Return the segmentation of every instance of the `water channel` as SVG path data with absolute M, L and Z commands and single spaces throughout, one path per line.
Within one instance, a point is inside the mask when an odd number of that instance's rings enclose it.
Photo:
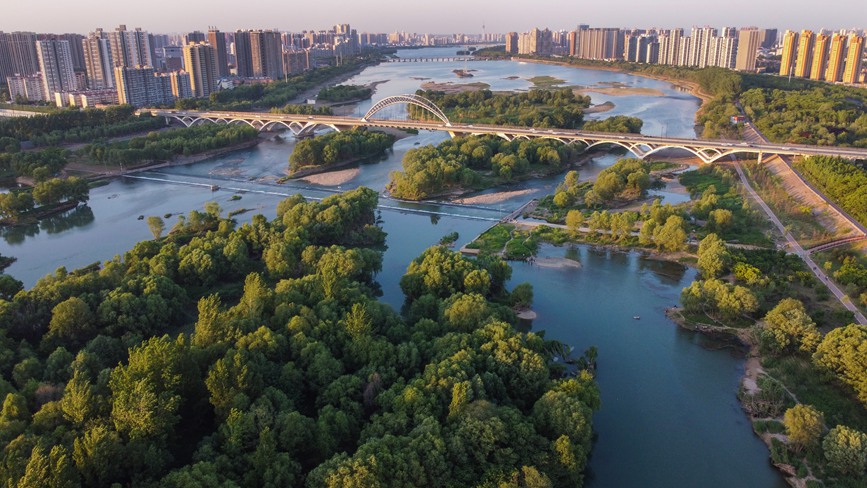
M 694 272 L 679 265 L 643 259 L 638 253 L 602 252 L 581 245 L 572 248 L 544 247 L 541 254 L 577 260 L 581 267 L 547 268 L 522 263 L 514 264 L 513 284 L 528 281 L 534 285 L 537 319 L 532 327 L 545 330 L 547 338 L 560 339 L 581 351 L 594 344 L 599 350 L 599 383 L 604 407 L 594 416 L 594 429 L 598 435 L 590 462 L 588 487 L 782 487 L 787 485 L 769 464 L 767 448 L 755 437 L 735 397 L 744 359 L 729 351 L 707 347 L 702 337 L 679 329 L 664 316 L 664 309 L 678 302 L 680 290 L 694 279 Z M 152 235 L 141 216 L 173 214 L 165 222 L 171 227 L 176 217 L 215 199 L 225 211 L 250 209 L 235 218 L 242 222 L 259 212 L 272 219 L 277 201 L 296 192 L 315 199 L 362 185 L 382 191 L 390 171 L 399 170 L 402 156 L 410 148 L 443 140 L 444 134 L 423 132 L 400 140 L 383 161 L 361 165 L 357 176 L 335 188 L 299 182 L 278 184 L 294 144 L 291 137 L 270 138 L 257 146 L 203 162 L 120 178 L 92 191 L 89 205 L 28 228 L 7 229 L 0 232 L 0 253 L 19 259 L 5 271 L 32 287 L 39 278 L 61 266 L 72 269 L 112 258 Z M 565 80 L 567 85 L 606 86 L 613 84 L 658 90 L 658 94 L 614 96 L 590 92 L 593 103 L 613 102 L 616 108 L 597 117 L 625 114 L 643 118 L 645 134 L 693 137 L 693 118 L 700 101 L 668 83 L 619 73 L 526 63 L 500 61 L 464 63 L 391 63 L 368 68 L 348 82 L 361 85 L 381 80 L 373 99 L 417 90 L 423 81 L 459 82 L 452 69 L 475 69 L 471 81 L 489 83 L 494 90 L 530 89 L 533 76 L 551 76 Z M 521 196 L 486 206 L 466 207 L 443 204 L 406 204 L 383 198 L 381 216 L 389 240 L 380 276 L 384 301 L 399 309 L 402 299 L 398 283 L 410 260 L 451 231 L 460 232 L 458 246 L 472 239 L 495 220 L 535 196 L 547 194 L 563 179 L 559 176 L 509 187 L 532 191 Z M 584 178 L 614 163 L 616 156 L 599 155 L 581 170 Z M 452 47 L 398 52 L 406 57 L 454 55 Z M 372 102 L 363 102 L 354 111 L 364 113 Z M 210 185 L 219 185 L 220 191 L 211 192 Z

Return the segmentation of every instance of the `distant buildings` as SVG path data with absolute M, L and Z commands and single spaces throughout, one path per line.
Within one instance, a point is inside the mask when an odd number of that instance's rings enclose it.
M 83 49 L 88 88 L 95 90 L 107 89 L 114 88 L 115 84 L 114 77 L 114 65 L 110 43 L 105 33 L 101 29 L 97 29 L 81 41 Z
M 127 104 L 137 107 L 154 106 L 174 103 L 174 97 L 169 76 L 155 76 L 153 67 L 123 67 L 119 66 L 114 69 L 117 86 L 119 104 Z
M 861 74 L 864 51 L 864 36 L 851 33 L 847 35 L 840 33 L 829 36 L 823 33 L 814 34 L 811 30 L 805 30 L 800 33 L 789 31 L 784 32 L 781 59 L 780 75 L 807 78 L 832 82 L 857 83 L 861 82 Z
M 18 32 L 6 33 L 0 32 L 0 78 L 16 75 L 27 76 L 35 74 L 39 71 L 38 62 L 35 45 L 37 38 L 36 32 Z
M 13 75 L 6 78 L 10 96 L 13 101 L 22 99 L 28 101 L 42 101 L 46 99 L 43 91 L 41 74 L 38 73 L 26 76 L 20 75 Z
M 211 92 L 215 90 L 219 79 L 217 67 L 217 56 L 214 48 L 205 42 L 189 43 L 183 47 L 184 59 L 184 63 L 189 74 L 189 83 L 191 87 L 193 97 L 201 98 L 209 96 Z
M 519 50 L 518 48 L 519 34 L 516 32 L 511 32 L 506 35 L 506 42 L 505 49 L 506 53 L 517 54 Z
M 69 42 L 65 40 L 44 40 L 35 42 L 39 67 L 42 77 L 43 95 L 45 101 L 55 101 L 55 93 L 76 91 L 78 87 L 75 76 Z
M 738 35 L 737 52 L 735 65 L 735 69 L 739 71 L 755 72 L 756 68 L 756 54 L 761 44 L 762 39 L 765 33 L 754 27 L 741 29 Z
M 552 34 L 550 30 L 546 29 L 542 30 L 535 28 L 533 30 L 523 33 L 518 36 L 518 54 L 539 55 L 544 56 L 553 54 L 553 49 Z

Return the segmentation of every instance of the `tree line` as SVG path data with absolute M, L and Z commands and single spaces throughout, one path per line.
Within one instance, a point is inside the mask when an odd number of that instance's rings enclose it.
M 429 100 L 439 107 L 449 119 L 456 122 L 522 126 L 546 128 L 580 129 L 583 123 L 583 110 L 590 106 L 590 97 L 577 95 L 570 89 L 544 90 L 534 90 L 524 93 L 496 94 L 486 89 L 449 94 L 440 91 L 420 90 L 415 93 Z M 410 116 L 417 118 L 429 117 L 429 113 L 424 109 L 410 104 L 409 109 Z
M 38 182 L 32 189 L 14 191 L 0 194 L 0 220 L 14 222 L 24 215 L 35 209 L 40 210 L 35 206 L 50 206 L 65 202 L 84 203 L 89 199 L 89 187 L 86 180 L 76 177 L 64 178 L 53 178 Z
M 376 192 L 363 188 L 311 203 L 298 196 L 280 202 L 274 221 L 258 216 L 237 228 L 214 204 L 179 221 L 164 239 L 141 242 L 121 257 L 71 273 L 62 268 L 30 288 L 0 296 L 0 369 L 2 466 L 0 481 L 7 486 L 291 486 L 580 486 L 591 445 L 591 415 L 600 405 L 598 388 L 587 370 L 569 372 L 551 358 L 557 345 L 532 332 L 516 332 L 512 304 L 531 295 L 524 289 L 514 297 L 505 287 L 512 269 L 496 258 L 471 261 L 440 246 L 428 250 L 411 263 L 400 283 L 407 299 L 401 315 L 376 300 L 374 277 L 382 265 L 383 231 L 375 225 Z
M 867 169 L 864 162 L 856 163 L 839 158 L 820 156 L 812 156 L 797 160 L 794 165 L 798 171 L 817 186 L 822 192 L 830 197 L 842 208 L 860 223 L 867 225 Z
M 382 154 L 394 144 L 395 136 L 382 132 L 370 131 L 365 128 L 356 128 L 351 130 L 338 132 L 331 132 L 320 136 L 299 140 L 296 144 L 289 159 L 289 169 L 291 173 L 308 166 L 319 166 L 333 164 L 350 160 L 366 158 Z
M 144 137 L 138 137 L 124 141 L 90 144 L 79 150 L 79 154 L 87 157 L 96 162 L 116 164 L 133 164 L 145 161 L 168 161 L 177 156 L 186 156 L 220 148 L 229 147 L 244 142 L 255 140 L 258 136 L 258 131 L 247 125 L 230 125 L 209 124 L 192 127 L 168 130 L 160 132 L 152 132 Z
M 0 121 L 0 138 L 10 138 L 20 141 L 29 141 L 38 146 L 53 146 L 63 143 L 93 141 L 94 139 L 114 137 L 166 126 L 162 118 L 146 115 L 136 116 L 134 107 L 127 105 L 119 105 L 101 109 L 87 108 L 82 110 L 71 109 L 30 117 L 16 117 Z
M 317 100 L 327 102 L 343 102 L 351 100 L 362 100 L 370 98 L 373 92 L 371 88 L 360 85 L 335 85 L 337 86 L 321 88 L 317 96 Z

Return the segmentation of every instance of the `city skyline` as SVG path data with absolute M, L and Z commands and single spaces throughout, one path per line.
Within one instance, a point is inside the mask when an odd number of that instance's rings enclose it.
M 400 31 L 443 34 L 450 33 L 481 34 L 483 24 L 486 32 L 502 33 L 547 27 L 553 30 L 572 30 L 578 23 L 601 27 L 671 28 L 709 25 L 742 27 L 752 25 L 785 29 L 865 29 L 866 25 L 851 25 L 854 13 L 867 11 L 860 0 L 837 0 L 833 9 L 814 9 L 804 2 L 787 2 L 776 0 L 759 4 L 746 0 L 734 0 L 724 3 L 706 3 L 691 9 L 671 0 L 651 3 L 632 0 L 619 3 L 616 10 L 587 10 L 565 0 L 548 1 L 544 9 L 504 9 L 499 1 L 481 0 L 470 3 L 453 0 L 408 5 L 387 0 L 371 0 L 340 5 L 339 12 L 334 9 L 301 10 L 276 0 L 260 0 L 254 9 L 238 9 L 238 2 L 226 0 L 176 2 L 152 0 L 147 8 L 132 12 L 127 4 L 97 0 L 80 0 L 72 13 L 55 16 L 44 14 L 56 10 L 55 0 L 31 0 L 26 7 L 0 20 L 0 31 L 30 31 L 50 33 L 86 33 L 96 28 L 124 24 L 139 27 L 152 32 L 169 33 L 203 30 L 212 25 L 225 31 L 252 28 L 274 28 L 286 31 L 317 30 L 338 22 L 349 22 L 360 31 L 379 32 Z

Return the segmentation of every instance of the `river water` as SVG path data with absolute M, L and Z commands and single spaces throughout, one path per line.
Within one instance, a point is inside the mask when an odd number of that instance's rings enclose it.
M 514 264 L 513 284 L 528 281 L 534 285 L 537 319 L 532 327 L 546 331 L 546 338 L 563 340 L 579 352 L 594 344 L 600 350 L 598 379 L 604 407 L 594 417 L 595 442 L 587 487 L 786 487 L 769 462 L 766 448 L 754 435 L 735 397 L 744 359 L 730 351 L 707 348 L 700 336 L 681 330 L 664 317 L 664 308 L 677 303 L 680 290 L 694 279 L 694 272 L 677 264 L 646 260 L 637 253 L 598 252 L 584 245 L 566 249 L 549 246 L 542 249 L 542 256 L 567 257 L 581 262 L 581 268 L 546 268 L 520 263 Z M 294 143 L 291 136 L 267 140 L 255 147 L 194 164 L 124 177 L 92 190 L 88 206 L 28 227 L 0 231 L 0 254 L 19 258 L 6 272 L 32 286 L 39 278 L 62 266 L 72 269 L 112 258 L 151 236 L 143 216 L 172 214 L 165 222 L 169 228 L 179 214 L 202 208 L 207 201 L 217 201 L 225 211 L 249 209 L 235 218 L 244 222 L 257 212 L 272 219 L 277 201 L 296 192 L 315 199 L 363 185 L 382 191 L 390 171 L 399 170 L 403 153 L 416 146 L 443 141 L 445 134 L 424 132 L 398 141 L 393 150 L 380 162 L 360 165 L 359 175 L 338 187 L 323 187 L 301 182 L 275 183 L 283 174 Z M 597 118 L 620 114 L 642 117 L 645 134 L 691 137 L 698 100 L 664 82 L 619 73 L 526 63 L 501 61 L 462 63 L 391 63 L 368 68 L 347 83 L 363 84 L 381 80 L 373 99 L 415 91 L 424 81 L 459 82 L 452 69 L 475 69 L 473 80 L 488 83 L 494 90 L 529 89 L 533 76 L 551 76 L 565 80 L 567 85 L 608 86 L 613 83 L 657 90 L 663 95 L 610 96 L 590 92 L 593 103 L 613 102 L 617 107 Z M 382 300 L 398 309 L 403 301 L 398 283 L 410 260 L 453 230 L 461 234 L 457 246 L 469 241 L 503 215 L 533 197 L 548 194 L 563 178 L 559 176 L 515 185 L 514 189 L 529 189 L 531 193 L 495 204 L 473 207 L 444 204 L 408 204 L 381 198 L 381 218 L 388 237 L 382 272 L 377 276 L 383 291 Z M 580 169 L 585 178 L 612 164 L 618 157 L 602 154 Z M 406 57 L 454 55 L 452 47 L 398 52 Z M 363 115 L 371 101 L 360 103 L 355 112 Z M 221 188 L 212 193 L 211 184 Z

